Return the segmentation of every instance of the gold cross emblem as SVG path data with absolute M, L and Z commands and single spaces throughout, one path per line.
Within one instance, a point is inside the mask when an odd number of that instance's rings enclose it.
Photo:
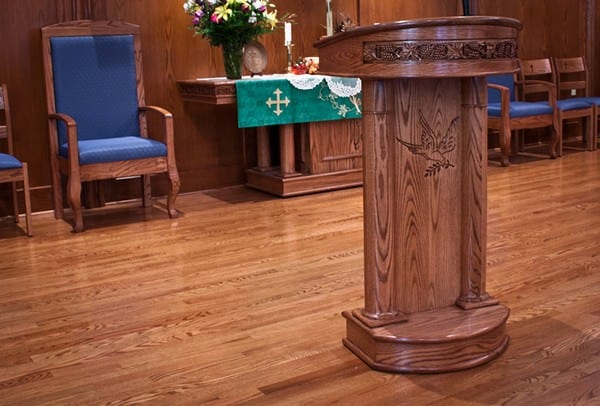
M 276 95 L 276 99 L 274 100 L 269 97 L 269 99 L 267 99 L 266 103 L 271 109 L 274 104 L 276 109 L 272 111 L 278 116 L 284 111 L 281 108 L 282 105 L 285 105 L 286 108 L 289 105 L 290 101 L 287 96 L 283 99 L 281 99 L 281 96 L 283 92 L 278 88 L 272 93 Z

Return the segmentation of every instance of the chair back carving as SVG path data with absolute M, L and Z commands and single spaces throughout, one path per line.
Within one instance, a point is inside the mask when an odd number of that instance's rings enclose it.
M 585 61 L 583 57 L 573 57 L 571 58 L 554 58 L 554 64 L 556 75 L 557 90 L 559 93 L 557 98 L 561 99 L 574 96 L 581 97 L 587 97 L 589 93 L 588 85 L 589 81 L 588 72 Z M 575 95 L 571 94 L 572 89 L 575 91 Z
M 533 101 L 546 100 L 547 85 L 541 82 L 548 82 L 554 84 L 556 81 L 554 72 L 550 58 L 540 58 L 538 59 L 520 60 L 520 67 L 518 79 L 522 81 L 521 92 L 521 96 L 522 100 Z

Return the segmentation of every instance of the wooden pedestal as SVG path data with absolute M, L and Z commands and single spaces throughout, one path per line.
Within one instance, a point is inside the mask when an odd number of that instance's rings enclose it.
M 343 344 L 372 368 L 385 371 L 422 373 L 447 372 L 465 369 L 485 363 L 501 354 L 508 345 L 509 339 L 505 332 L 505 325 L 510 311 L 505 306 L 497 305 L 465 311 L 455 306 L 411 314 L 406 322 L 393 323 L 388 325 L 370 327 L 361 320 L 361 309 L 342 313 L 347 320 L 347 338 L 343 340 Z
M 344 313 L 347 323 L 347 336 L 343 343 L 372 368 L 388 371 L 426 373 L 465 369 L 488 361 L 501 354 L 509 342 L 504 327 L 510 311 L 486 293 L 486 249 L 487 83 L 485 75 L 517 70 L 516 43 L 520 22 L 511 19 L 482 17 L 462 17 L 407 21 L 359 28 L 329 37 L 315 44 L 319 51 L 321 69 L 330 75 L 360 77 L 363 81 L 364 219 L 365 307 Z

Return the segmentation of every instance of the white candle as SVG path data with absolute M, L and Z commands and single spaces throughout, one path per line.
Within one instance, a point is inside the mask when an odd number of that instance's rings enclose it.
M 284 29 L 285 34 L 285 38 L 284 41 L 285 45 L 288 45 L 292 43 L 292 27 L 290 22 L 285 22 Z

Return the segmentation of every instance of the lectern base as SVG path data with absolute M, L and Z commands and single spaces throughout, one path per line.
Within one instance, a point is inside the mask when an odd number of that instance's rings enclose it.
M 349 311 L 342 312 L 347 321 L 347 338 L 343 340 L 343 344 L 373 369 L 390 372 L 419 373 L 432 373 L 456 371 L 470 368 L 488 362 L 501 354 L 507 347 L 509 339 L 505 332 L 505 327 L 509 314 L 509 309 L 502 304 L 469 310 L 464 310 L 455 306 L 407 315 L 409 321 L 374 328 L 370 328 Z

